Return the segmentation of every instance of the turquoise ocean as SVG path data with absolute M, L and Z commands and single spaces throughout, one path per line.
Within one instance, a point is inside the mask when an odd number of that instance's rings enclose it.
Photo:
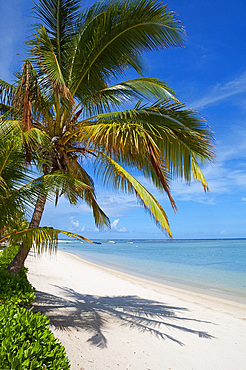
M 97 240 L 98 244 L 92 244 L 84 242 L 63 240 L 59 241 L 59 250 L 67 252 L 76 255 L 81 258 L 99 265 L 124 272 L 129 274 L 158 282 L 163 284 L 172 285 L 182 288 L 189 287 L 193 290 L 203 291 L 212 295 L 219 296 L 244 302 L 246 302 L 246 239 L 208 240 L 115 240 L 114 241 L 104 240 Z

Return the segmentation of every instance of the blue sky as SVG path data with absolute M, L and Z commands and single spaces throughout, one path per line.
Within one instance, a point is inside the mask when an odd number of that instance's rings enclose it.
M 146 68 L 145 75 L 162 79 L 172 87 L 180 100 L 199 111 L 207 120 L 215 135 L 216 141 L 216 162 L 203 168 L 210 188 L 210 193 L 204 193 L 201 185 L 195 182 L 188 186 L 180 182 L 172 182 L 171 190 L 178 207 L 178 213 L 173 212 L 166 198 L 153 189 L 140 175 L 136 177 L 153 192 L 167 213 L 174 238 L 211 238 L 246 237 L 246 62 L 245 43 L 246 39 L 245 22 L 246 2 L 242 0 L 229 1 L 192 0 L 188 1 L 172 0 L 168 2 L 168 7 L 178 15 L 186 29 L 187 34 L 185 47 L 145 54 Z M 128 238 L 165 238 L 165 234 L 157 228 L 155 224 L 139 205 L 134 197 L 109 191 L 96 182 L 96 189 L 98 202 L 111 219 L 112 228 L 101 233 L 96 228 L 90 211 L 83 203 L 77 207 L 70 207 L 62 198 L 57 208 L 48 203 L 41 224 L 74 231 L 90 238 Z M 23 43 L 30 32 L 29 25 L 33 22 L 29 15 L 33 3 L 29 0 L 0 0 L 2 11 L 0 29 L 1 34 L 0 45 L 0 78 L 11 81 L 14 71 L 18 70 L 20 60 L 25 57 Z M 83 1 L 84 6 L 93 3 L 90 1 Z

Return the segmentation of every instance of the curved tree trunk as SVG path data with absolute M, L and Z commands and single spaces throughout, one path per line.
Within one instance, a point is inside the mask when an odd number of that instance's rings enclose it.
M 31 246 L 26 245 L 25 247 L 21 247 L 12 261 L 9 265 L 6 270 L 6 272 L 10 273 L 13 275 L 17 275 L 20 271 L 26 259 L 31 248 Z M 29 225 L 29 228 L 34 228 L 39 227 L 39 226 L 44 209 L 46 201 L 46 197 L 42 195 L 40 195 L 37 200 L 37 201 L 31 221 Z

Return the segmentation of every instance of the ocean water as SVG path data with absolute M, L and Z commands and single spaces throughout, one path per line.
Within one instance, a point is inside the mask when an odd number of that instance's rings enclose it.
M 115 240 L 115 243 L 110 243 L 106 240 L 98 240 L 101 244 L 82 243 L 78 241 L 66 241 L 64 240 L 59 242 L 59 250 L 65 251 L 76 255 L 88 261 L 107 267 L 122 271 L 130 274 L 159 282 L 165 284 L 180 286 L 188 286 L 209 292 L 213 295 L 219 295 L 242 298 L 242 302 L 246 297 L 246 239 L 237 239 L 223 240 L 134 240 L 130 241 L 124 240 Z

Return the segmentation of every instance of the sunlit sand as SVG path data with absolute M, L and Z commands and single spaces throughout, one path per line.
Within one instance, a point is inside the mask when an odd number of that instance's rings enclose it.
M 37 300 L 33 311 L 39 310 L 50 317 L 52 329 L 64 345 L 72 365 L 72 369 L 102 369 L 167 370 L 220 370 L 244 370 L 246 362 L 246 305 L 179 289 L 152 282 L 95 265 L 63 252 L 59 252 L 53 256 L 30 256 L 27 262 L 29 280 L 37 290 Z

